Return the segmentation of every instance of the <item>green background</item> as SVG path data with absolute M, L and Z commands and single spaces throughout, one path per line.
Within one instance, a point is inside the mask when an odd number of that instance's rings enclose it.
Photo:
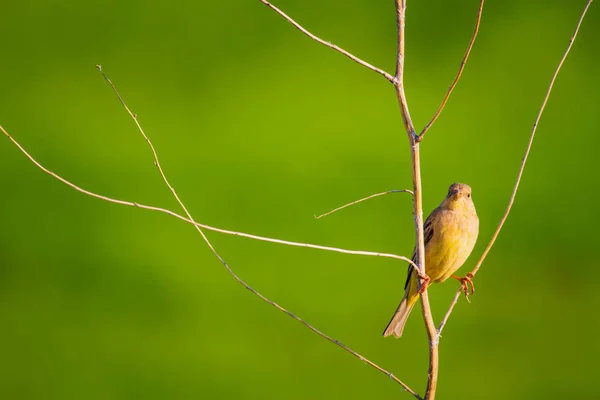
M 179 210 L 151 163 L 153 156 L 94 65 L 102 64 L 156 145 L 166 172 L 197 220 L 214 226 L 285 239 L 348 248 L 410 255 L 414 242 L 410 198 L 403 194 L 388 195 L 318 221 L 312 216 L 377 191 L 411 187 L 410 156 L 393 90 L 386 80 L 307 38 L 257 0 L 154 2 L 8 1 L 0 5 L 0 123 L 49 169 L 90 190 L 117 198 Z M 320 399 L 347 398 L 410 399 L 397 384 L 257 298 L 233 280 L 189 225 L 159 213 L 110 204 L 78 193 L 35 168 L 8 140 L 0 138 L 0 393 L 2 399 Z M 476 279 L 477 290 L 470 305 L 461 299 L 441 339 L 439 399 L 533 399 L 598 398 L 599 267 L 598 147 L 600 5 L 593 4 L 546 109 L 512 214 Z M 487 2 L 479 38 L 458 88 L 421 147 L 425 213 L 436 207 L 453 181 L 470 183 L 481 222 L 480 240 L 463 274 L 481 253 L 505 209 L 532 126 L 553 71 L 566 46 L 586 1 L 515 1 Z M 398 261 L 287 247 L 209 232 L 209 238 L 231 267 L 255 289 L 392 372 L 422 394 L 427 377 L 427 345 L 422 318 L 415 312 L 400 341 L 379 336 L 401 298 L 406 266 Z M 406 89 L 413 120 L 420 129 L 432 115 L 454 76 L 472 32 L 478 1 L 409 1 L 407 21 Z M 277 4 L 308 29 L 393 73 L 395 27 L 393 2 L 360 0 L 277 0 Z M 452 280 L 430 290 L 434 316 L 438 322 L 458 285 Z

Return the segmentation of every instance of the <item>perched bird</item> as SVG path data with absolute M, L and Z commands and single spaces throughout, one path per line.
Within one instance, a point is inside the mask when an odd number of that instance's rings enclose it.
M 453 275 L 464 263 L 472 251 L 477 239 L 479 227 L 479 221 L 471 195 L 471 189 L 468 185 L 461 183 L 455 183 L 450 186 L 446 197 L 438 207 L 434 209 L 424 223 L 425 264 L 426 274 L 430 280 L 425 283 L 442 282 L 451 277 L 461 280 L 466 294 L 467 282 L 471 285 L 471 290 L 474 291 L 470 273 L 464 279 Z M 383 333 L 384 337 L 392 335 L 397 338 L 401 336 L 408 317 L 420 294 L 418 287 L 419 277 L 413 266 L 409 265 L 404 295 L 394 315 Z M 416 246 L 412 256 L 413 263 L 417 261 Z

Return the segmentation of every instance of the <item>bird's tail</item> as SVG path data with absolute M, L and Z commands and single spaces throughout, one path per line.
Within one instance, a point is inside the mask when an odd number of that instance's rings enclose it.
M 400 338 L 409 315 L 415 304 L 419 296 L 417 292 L 417 279 L 416 274 L 412 274 L 407 285 L 406 286 L 404 295 L 394 315 L 384 331 L 383 336 L 386 337 L 392 335 L 396 338 Z

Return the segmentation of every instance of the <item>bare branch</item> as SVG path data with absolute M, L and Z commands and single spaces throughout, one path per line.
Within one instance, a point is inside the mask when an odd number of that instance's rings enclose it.
M 413 206 L 415 223 L 416 243 L 415 250 L 421 278 L 418 285 L 422 288 L 425 282 L 423 278 L 426 274 L 423 221 L 422 190 L 420 163 L 420 152 L 419 145 L 409 111 L 403 83 L 405 51 L 405 34 L 406 0 L 395 0 L 398 37 L 396 64 L 396 78 L 395 85 L 396 93 L 401 112 L 403 122 L 410 144 L 414 199 Z M 439 343 L 437 331 L 434 323 L 426 286 L 420 296 L 421 309 L 427 332 L 429 347 L 429 365 L 427 385 L 425 399 L 430 400 L 434 399 L 437 386 L 439 363 Z
M 374 66 L 365 61 L 364 61 L 338 46 L 333 44 L 318 37 L 308 31 L 281 10 L 266 0 L 259 0 L 265 5 L 274 11 L 285 19 L 301 32 L 313 40 L 342 54 L 357 63 L 383 76 L 390 82 L 394 83 L 394 77 L 390 74 L 381 69 Z
M 164 213 L 194 225 L 200 232 L 202 228 L 217 232 L 270 242 L 285 244 L 295 246 L 326 250 L 349 254 L 376 256 L 398 259 L 408 262 L 416 266 L 410 259 L 392 254 L 349 250 L 303 243 L 291 242 L 221 229 L 195 222 L 191 217 L 187 218 L 170 210 L 112 198 L 89 191 L 78 186 L 46 168 L 25 150 L 1 125 L 0 129 L 11 142 L 35 165 L 44 172 L 72 188 L 86 195 L 112 203 L 135 207 Z M 391 373 L 343 344 L 320 331 L 302 319 L 276 303 L 267 298 L 239 278 L 225 261 L 208 242 L 210 248 L 234 279 L 259 298 L 298 321 L 320 336 L 333 343 L 384 374 L 397 383 L 405 390 L 416 398 L 421 399 L 419 395 L 403 382 Z M 124 106 L 129 110 L 123 102 Z
M 452 312 L 454 307 L 457 303 L 459 299 L 461 294 L 461 290 L 458 290 L 453 299 L 450 306 L 442 320 L 438 328 L 438 339 L 441 335 L 441 333 L 447 322 Z
M 416 265 L 413 261 L 406 257 L 394 254 L 357 250 L 351 250 L 327 246 L 316 245 L 307 243 L 288 241 L 219 228 L 196 222 L 186 217 L 164 208 L 146 205 L 140 203 L 117 199 L 98 194 L 82 188 L 57 174 L 49 170 L 41 164 L 32 156 L 0 125 L 0 130 L 15 144 L 26 157 L 40 169 L 51 176 L 77 191 L 92 197 L 112 203 L 153 211 L 164 213 L 196 226 L 200 228 L 224 234 L 247 238 L 255 240 L 287 245 L 297 247 L 301 247 L 335 252 L 352 255 L 370 256 L 395 259 L 404 261 L 416 267 Z
M 480 0 L 480 3 L 476 23 L 473 34 L 465 54 L 461 62 L 461 64 L 457 74 L 454 80 L 448 90 L 442 102 L 431 120 L 423 129 L 419 135 L 417 141 L 420 142 L 425 134 L 431 127 L 438 118 L 445 106 L 450 96 L 457 84 L 461 76 L 466 64 L 472 48 L 474 44 L 478 34 L 484 4 L 484 0 Z
M 371 256 L 401 260 L 416 266 L 409 258 L 395 254 L 357 250 L 351 250 L 333 247 L 317 245 L 306 243 L 296 242 L 266 237 L 235 231 L 223 229 L 196 222 L 186 217 L 167 209 L 162 208 L 129 201 L 116 199 L 101 195 L 82 188 L 76 185 L 57 174 L 49 170 L 42 165 L 35 159 L 11 136 L 0 125 L 0 130 L 41 170 L 70 187 L 86 195 L 112 203 L 134 207 L 142 209 L 164 213 L 201 228 L 219 233 L 247 238 L 255 240 L 287 245 L 297 247 L 302 247 L 354 255 Z
M 412 146 L 414 139 L 417 138 L 408 107 L 406 96 L 404 90 L 404 82 L 403 84 L 404 72 L 405 44 L 405 22 L 406 0 L 396 0 L 396 18 L 398 35 L 395 79 L 394 83 L 403 121 L 404 126 Z
M 344 205 L 334 209 L 326 213 L 322 214 L 318 216 L 313 216 L 317 219 L 321 219 L 321 218 L 332 214 L 347 207 L 351 206 L 370 199 L 392 193 L 408 193 L 414 196 L 414 192 L 410 190 L 406 189 L 402 189 L 400 190 L 391 190 L 375 194 L 369 196 Z
M 194 225 L 198 228 L 202 228 L 217 232 L 259 240 L 296 246 L 327 250 L 348 254 L 368 255 L 399 259 L 414 264 L 410 259 L 392 254 L 348 250 L 302 243 L 291 242 L 252 235 L 239 232 L 224 230 L 207 225 L 198 223 L 189 218 L 180 215 L 170 210 L 112 198 L 91 192 L 76 185 L 46 168 L 32 156 L 0 125 L 0 129 L 11 142 L 18 147 L 21 152 L 35 165 L 44 172 L 72 188 L 86 195 L 112 203 L 165 213 Z M 222 258 L 217 255 L 219 259 L 233 278 L 255 295 L 264 301 L 290 316 L 301 323 L 320 336 L 337 345 L 356 357 L 389 377 L 401 386 L 405 390 L 416 398 L 421 400 L 421 397 L 408 386 L 390 372 L 382 368 L 373 362 L 351 349 L 341 343 L 318 330 L 304 320 L 264 296 L 251 287 L 235 274 L 229 266 Z
M 471 272 L 474 276 L 477 273 L 495 242 L 511 210 L 514 203 L 527 160 L 531 150 L 538 124 L 544 111 L 552 90 L 557 77 L 570 51 L 579 31 L 580 27 L 593 0 L 588 1 L 580 17 L 575 30 L 563 55 L 553 75 L 540 109 L 534 122 L 527 147 L 523 158 L 520 167 L 514 187 L 505 212 L 498 225 L 490 241 L 486 247 L 482 255 Z M 453 309 L 457 302 L 461 292 L 460 288 L 456 295 L 438 329 L 439 334 L 445 325 Z
M 320 336 L 337 345 L 369 365 L 393 379 L 416 398 L 420 398 L 415 392 L 391 373 L 385 370 L 378 365 L 352 350 L 341 343 L 315 328 L 310 324 L 273 301 L 264 296 L 251 287 L 240 278 L 234 272 L 220 255 L 216 251 L 201 229 L 195 222 L 173 188 L 168 181 L 160 165 L 157 153 L 152 143 L 147 136 L 139 123 L 136 115 L 132 113 L 109 78 L 105 75 L 100 66 L 98 68 L 106 80 L 108 81 L 119 100 L 135 122 L 140 132 L 150 147 L 154 156 L 155 164 L 159 171 L 165 183 L 184 211 L 189 219 L 194 225 L 214 254 L 225 267 L 232 277 L 258 297 L 291 317 L 295 319 Z M 323 246 L 313 246 L 322 249 L 328 249 Z M 402 257 L 407 261 L 409 259 Z

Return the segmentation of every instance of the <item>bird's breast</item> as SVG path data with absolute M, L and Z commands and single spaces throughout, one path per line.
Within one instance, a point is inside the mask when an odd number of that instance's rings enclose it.
M 470 254 L 474 246 L 477 239 L 479 224 L 476 213 L 471 213 L 449 210 L 442 210 L 433 227 L 434 233 L 425 250 L 425 265 L 427 273 L 433 281 L 441 282 L 445 280 L 453 274 L 462 266 Z

